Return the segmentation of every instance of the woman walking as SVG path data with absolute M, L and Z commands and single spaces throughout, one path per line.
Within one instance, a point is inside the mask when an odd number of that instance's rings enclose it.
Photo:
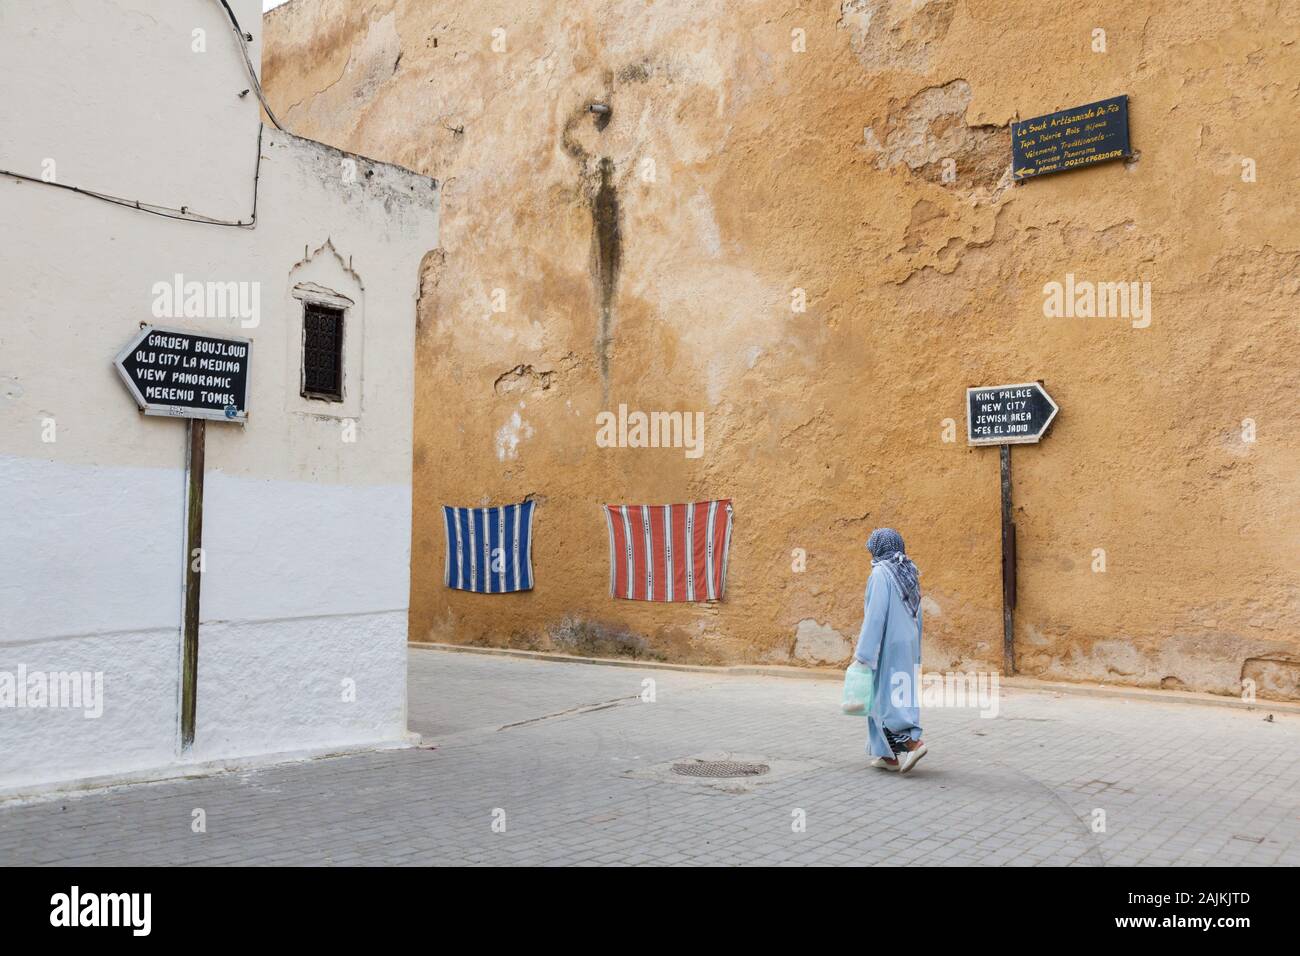
M 920 659 L 921 621 L 919 572 L 905 552 L 903 539 L 896 530 L 880 527 L 871 533 L 867 546 L 872 556 L 872 569 L 866 589 L 864 620 L 855 652 L 856 661 L 874 670 L 874 697 L 868 716 L 868 750 L 874 767 L 907 774 L 926 753 L 919 720 L 918 686 Z

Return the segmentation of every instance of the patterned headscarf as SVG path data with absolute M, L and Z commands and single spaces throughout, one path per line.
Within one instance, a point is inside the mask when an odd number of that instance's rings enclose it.
M 877 528 L 871 534 L 866 545 L 872 555 L 872 566 L 884 565 L 896 584 L 906 606 L 914 618 L 918 616 L 920 604 L 919 571 L 906 554 L 903 539 L 898 532 L 890 528 Z

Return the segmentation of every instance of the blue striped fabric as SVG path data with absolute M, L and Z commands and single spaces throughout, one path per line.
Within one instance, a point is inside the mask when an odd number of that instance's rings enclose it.
M 506 593 L 532 589 L 531 530 L 534 502 L 527 501 L 519 504 L 484 508 L 458 508 L 447 506 L 443 507 L 447 547 L 445 583 L 450 588 L 482 593 Z

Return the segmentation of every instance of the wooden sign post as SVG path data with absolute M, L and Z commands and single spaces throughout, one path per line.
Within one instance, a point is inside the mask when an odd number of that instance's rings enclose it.
M 118 355 L 113 363 L 143 414 L 188 419 L 187 480 L 180 726 L 182 749 L 189 749 L 195 737 L 201 575 L 203 566 L 202 539 L 206 419 L 243 424 L 247 419 L 251 342 L 246 339 L 219 338 L 178 330 L 145 326 Z
M 1004 673 L 1011 676 L 1016 672 L 1013 616 L 1016 603 L 1016 533 L 1012 508 L 1011 444 L 1037 443 L 1045 433 L 1059 410 L 1040 382 L 967 388 L 968 443 L 972 445 L 999 445 L 1000 451 L 1001 527 L 1003 614 L 1003 639 Z

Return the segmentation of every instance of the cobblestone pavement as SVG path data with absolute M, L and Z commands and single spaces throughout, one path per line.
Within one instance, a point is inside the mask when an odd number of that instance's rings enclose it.
M 1223 708 L 1004 689 L 997 717 L 983 719 L 976 709 L 929 708 L 922 712 L 930 753 L 909 776 L 868 769 L 863 752 L 864 721 L 839 715 L 835 682 L 598 666 L 414 649 L 410 653 L 410 727 L 425 736 L 425 747 L 311 761 L 184 781 L 126 787 L 0 809 L 0 864 L 869 864 L 873 863 L 1111 865 L 1300 864 L 1300 716 Z M 756 780 L 699 781 L 668 772 L 673 760 L 714 753 L 760 758 L 773 769 Z M 207 833 L 191 832 L 193 809 L 206 811 Z M 653 680 L 654 702 L 641 700 L 645 679 Z M 1093 832 L 1097 812 L 1104 812 L 1105 832 Z

